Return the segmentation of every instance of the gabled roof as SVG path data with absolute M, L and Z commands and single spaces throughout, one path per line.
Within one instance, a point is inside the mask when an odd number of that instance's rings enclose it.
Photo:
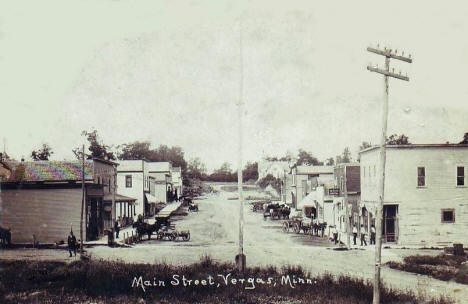
M 20 181 L 29 182 L 54 181 L 54 182 L 61 181 L 81 181 L 83 176 L 82 169 L 82 163 L 79 161 L 35 161 L 31 162 L 7 162 L 8 166 L 10 166 L 12 172 L 10 177 L 6 182 L 16 182 Z M 85 160 L 85 180 L 93 180 L 93 160 Z

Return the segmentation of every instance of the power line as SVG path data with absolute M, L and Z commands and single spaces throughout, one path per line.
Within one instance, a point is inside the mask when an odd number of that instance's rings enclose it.
M 384 75 L 384 98 L 382 116 L 381 144 L 380 147 L 380 158 L 381 174 L 379 182 L 379 201 L 376 207 L 375 222 L 376 220 L 376 238 L 375 261 L 375 273 L 373 291 L 373 304 L 380 304 L 380 283 L 381 261 L 382 237 L 382 225 L 385 185 L 386 146 L 388 114 L 388 91 L 389 93 L 388 77 L 390 77 L 406 81 L 409 81 L 409 78 L 398 73 L 390 72 L 390 59 L 394 59 L 410 63 L 413 61 L 410 54 L 407 58 L 403 52 L 399 55 L 397 51 L 386 47 L 382 50 L 378 44 L 377 48 L 369 47 L 368 46 L 367 51 L 380 55 L 385 57 L 385 65 L 384 69 L 381 69 L 376 66 L 367 66 L 367 70 Z

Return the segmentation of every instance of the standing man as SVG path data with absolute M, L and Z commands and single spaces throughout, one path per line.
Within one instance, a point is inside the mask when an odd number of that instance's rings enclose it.
M 374 226 L 372 223 L 371 228 L 370 241 L 370 245 L 374 244 L 375 246 L 375 241 L 376 231 Z
M 356 244 L 357 234 L 358 232 L 356 227 L 353 223 L 353 230 L 352 228 L 353 238 L 353 242 L 355 246 Z
M 119 219 L 115 221 L 114 226 L 114 228 L 116 232 L 116 238 L 119 238 L 120 226 L 119 222 L 120 218 L 120 217 L 119 215 Z
M 366 229 L 365 231 L 364 225 L 361 224 L 360 233 L 361 246 L 363 246 L 363 243 L 366 247 L 367 245 L 367 243 L 365 238 L 366 236 Z
M 338 243 L 338 231 L 336 227 L 336 226 L 337 225 L 333 226 L 332 232 L 335 245 L 336 244 Z
M 70 257 L 72 257 L 72 251 L 74 254 L 75 257 L 76 255 L 76 251 L 77 251 L 76 247 L 77 243 L 76 238 L 74 235 L 72 230 L 71 230 L 67 240 Z

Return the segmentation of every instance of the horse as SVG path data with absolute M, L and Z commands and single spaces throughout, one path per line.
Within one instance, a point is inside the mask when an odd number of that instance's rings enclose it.
M 147 234 L 148 236 L 148 240 L 150 240 L 153 233 L 158 231 L 161 227 L 161 223 L 157 221 L 153 224 L 151 224 L 144 222 L 138 221 L 133 224 L 134 229 L 135 227 L 139 241 L 143 240 L 142 239 L 143 235 Z
M 6 229 L 0 226 L 0 243 L 2 247 L 6 247 L 11 245 L 11 228 Z

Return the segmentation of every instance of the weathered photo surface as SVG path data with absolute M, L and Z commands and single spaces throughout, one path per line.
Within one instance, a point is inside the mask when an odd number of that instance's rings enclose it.
M 323 1 L 70 1 L 48 0 L 40 1 L 3 1 L 0 13 L 0 303 L 468 303 L 468 91 L 466 86 L 468 59 L 468 6 L 463 1 L 422 3 L 365 1 L 330 3 Z

